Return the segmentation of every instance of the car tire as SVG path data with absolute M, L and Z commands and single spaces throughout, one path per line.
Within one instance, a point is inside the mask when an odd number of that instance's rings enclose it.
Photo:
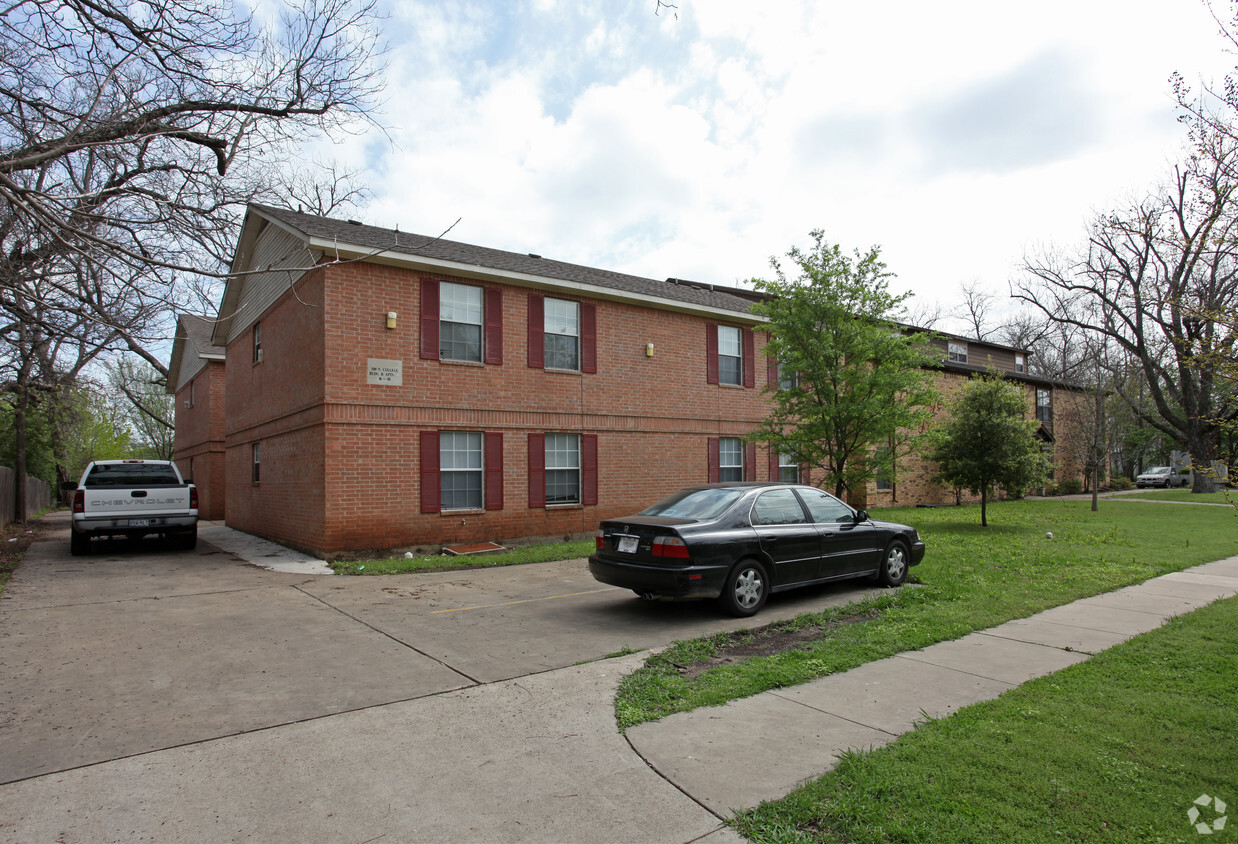
M 184 550 L 195 550 L 197 541 L 197 530 L 196 526 L 183 533 L 176 535 L 175 543 L 177 548 Z
M 71 556 L 81 556 L 89 554 L 90 550 L 90 538 L 85 534 L 71 530 L 70 544 Z
M 756 560 L 743 560 L 736 564 L 728 574 L 718 601 L 723 610 L 734 617 L 747 617 L 755 615 L 764 605 L 769 593 L 769 580 L 764 566 Z
M 894 540 L 887 547 L 883 555 L 878 576 L 880 584 L 887 587 L 899 587 L 906 581 L 909 571 L 909 554 L 906 544 L 899 540 Z

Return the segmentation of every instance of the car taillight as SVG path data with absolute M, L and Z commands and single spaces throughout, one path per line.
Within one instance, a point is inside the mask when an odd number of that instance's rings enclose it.
M 600 528 L 596 531 L 595 538 L 595 550 L 600 551 L 604 550 L 605 544 L 605 539 L 602 531 Z
M 198 492 L 195 486 L 190 488 L 190 509 L 197 509 L 199 505 Z
M 683 540 L 674 536 L 659 536 L 654 538 L 652 545 L 652 556 L 657 557 L 685 559 L 689 558 L 689 551 Z
M 73 502 L 73 513 L 84 513 L 84 491 L 79 489 L 75 491 Z

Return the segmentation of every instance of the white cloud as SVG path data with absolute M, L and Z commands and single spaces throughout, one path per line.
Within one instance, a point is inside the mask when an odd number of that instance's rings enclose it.
M 373 222 L 434 234 L 461 216 L 452 238 L 656 277 L 679 276 L 726 284 L 767 272 L 767 261 L 820 227 L 846 248 L 879 244 L 901 283 L 930 298 L 951 299 L 960 281 L 976 279 L 1002 290 L 1026 248 L 1048 240 L 1074 246 L 1091 214 L 1160 179 L 1179 141 L 1167 78 L 1174 69 L 1213 79 L 1232 65 L 1204 8 L 1193 0 L 1145 2 L 1050 0 L 1029 7 L 960 0 L 933 5 L 790 2 L 770 6 L 741 0 L 681 1 L 678 20 L 634 0 L 600 9 L 540 0 L 517 6 L 478 2 L 401 4 L 394 9 L 392 58 L 384 117 L 396 146 L 374 137 L 345 144 L 344 155 L 369 160 L 378 197 L 365 216 Z

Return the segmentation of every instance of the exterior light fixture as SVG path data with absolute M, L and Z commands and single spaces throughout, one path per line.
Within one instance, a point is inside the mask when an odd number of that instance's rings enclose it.
M 645 349 L 645 353 L 647 358 L 653 358 L 655 353 L 654 350 L 654 343 L 647 343 Z
M 397 326 L 397 312 L 392 311 L 386 313 L 386 325 L 387 329 L 395 329 Z

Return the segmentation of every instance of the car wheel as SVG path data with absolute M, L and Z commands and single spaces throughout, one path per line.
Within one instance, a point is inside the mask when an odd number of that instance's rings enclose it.
M 763 566 L 755 560 L 744 560 L 737 564 L 727 576 L 723 590 L 718 600 L 722 608 L 731 615 L 738 617 L 746 617 L 754 615 L 762 608 L 768 596 L 769 588 L 768 576 Z
M 80 556 L 89 554 L 90 550 L 90 538 L 85 534 L 74 531 L 71 531 L 71 554 L 74 556 Z
M 902 541 L 896 540 L 891 542 L 885 551 L 879 571 L 879 581 L 883 586 L 892 587 L 900 586 L 905 582 L 908 575 L 908 553 L 906 545 Z
M 183 550 L 192 550 L 196 548 L 197 538 L 197 529 L 196 526 L 176 537 L 176 547 Z

